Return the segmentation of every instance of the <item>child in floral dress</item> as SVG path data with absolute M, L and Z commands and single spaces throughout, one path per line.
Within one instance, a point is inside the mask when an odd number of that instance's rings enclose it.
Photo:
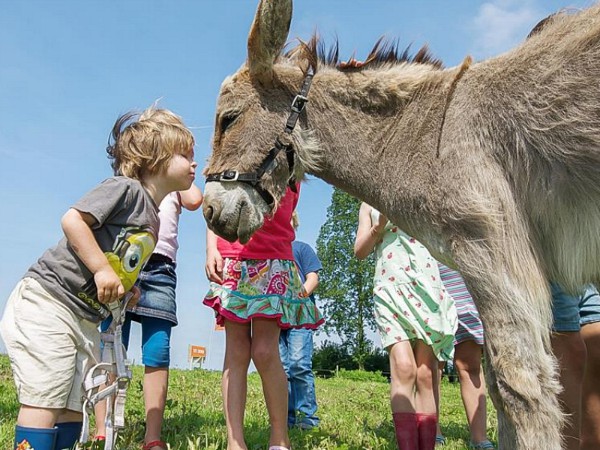
M 247 449 L 243 433 L 243 422 L 247 390 L 247 371 L 251 358 L 262 380 L 263 389 L 271 426 L 269 450 L 286 450 L 290 448 L 287 424 L 288 404 L 287 379 L 280 360 L 278 347 L 280 330 L 294 327 L 315 329 L 324 321 L 314 302 L 305 292 L 294 259 L 291 245 L 296 236 L 290 221 L 298 200 L 298 193 L 288 188 L 273 216 L 265 219 L 264 224 L 244 246 L 238 242 L 230 243 L 218 237 L 211 231 L 207 231 L 207 254 L 206 271 L 211 284 L 203 303 L 215 310 L 218 324 L 224 325 L 226 334 L 226 348 L 222 384 L 228 439 L 228 450 Z
M 453 301 L 442 285 L 437 264 L 424 246 L 388 221 L 386 217 L 364 202 L 360 208 L 358 229 L 356 234 L 355 253 L 358 258 L 364 259 L 374 250 L 376 257 L 376 269 L 374 279 L 375 318 L 383 347 L 389 352 L 391 373 L 391 405 L 399 450 L 433 450 L 435 445 L 437 419 L 435 397 L 437 386 L 437 360 L 446 360 L 452 357 L 454 333 L 456 329 L 457 317 Z

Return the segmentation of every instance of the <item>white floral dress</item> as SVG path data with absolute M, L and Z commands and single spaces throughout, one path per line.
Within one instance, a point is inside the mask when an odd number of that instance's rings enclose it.
M 454 336 L 457 326 L 457 315 L 453 299 L 446 291 L 441 281 L 437 263 L 423 245 L 388 221 L 385 228 L 382 242 L 375 247 L 376 265 L 374 284 L 375 317 L 383 347 L 387 348 L 397 342 L 421 340 L 433 349 L 435 355 L 441 361 L 452 359 L 454 348 L 453 344 Z M 372 223 L 378 223 L 379 212 L 372 208 L 371 217 Z

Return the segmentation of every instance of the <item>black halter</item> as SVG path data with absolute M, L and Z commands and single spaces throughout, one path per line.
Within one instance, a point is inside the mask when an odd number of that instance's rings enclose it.
M 259 194 L 269 206 L 273 206 L 274 200 L 270 193 L 260 186 L 261 179 L 265 174 L 269 174 L 275 168 L 275 160 L 280 151 L 285 151 L 287 159 L 290 176 L 288 184 L 293 191 L 296 192 L 296 181 L 293 176 L 294 170 L 294 147 L 290 144 L 285 144 L 277 137 L 273 146 L 265 158 L 254 172 L 240 173 L 236 170 L 226 170 L 220 173 L 208 174 L 206 177 L 206 183 L 215 181 L 222 182 L 231 182 L 236 181 L 250 184 Z M 286 123 L 284 133 L 291 135 L 303 110 L 308 100 L 308 94 L 314 73 L 310 67 L 300 91 L 293 100 L 291 106 L 291 111 Z

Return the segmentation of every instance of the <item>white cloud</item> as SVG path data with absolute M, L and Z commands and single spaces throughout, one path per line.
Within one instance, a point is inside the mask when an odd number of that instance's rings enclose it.
M 475 37 L 474 55 L 479 59 L 492 56 L 510 49 L 524 40 L 530 30 L 541 18 L 543 14 L 536 6 L 535 2 L 526 0 L 494 0 L 482 4 L 474 21 L 473 30 Z

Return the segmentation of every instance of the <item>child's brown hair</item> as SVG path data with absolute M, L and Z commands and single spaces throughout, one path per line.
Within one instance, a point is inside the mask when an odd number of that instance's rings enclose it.
M 135 112 L 129 112 L 119 117 L 113 127 L 106 150 L 109 157 L 115 175 L 121 175 L 140 180 L 144 174 L 155 174 L 165 170 L 174 154 L 186 154 L 192 151 L 194 144 L 194 137 L 184 124 L 181 118 L 169 110 L 156 108 L 152 106 L 141 113 Z

